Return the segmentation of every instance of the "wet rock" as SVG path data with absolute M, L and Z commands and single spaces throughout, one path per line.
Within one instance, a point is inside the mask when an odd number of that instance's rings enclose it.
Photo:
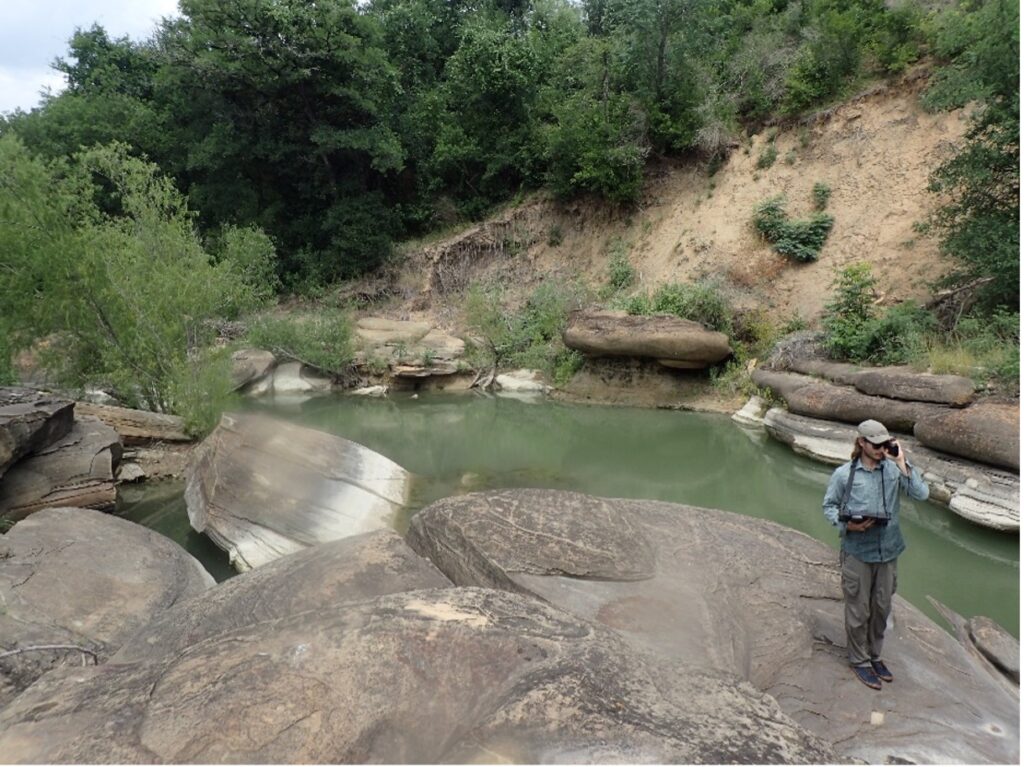
M 630 315 L 625 312 L 596 309 L 585 309 L 571 312 L 562 339 L 569 348 L 578 350 L 590 356 L 635 357 L 656 359 L 661 365 L 683 369 L 701 369 L 720 362 L 732 354 L 728 337 L 723 333 L 708 330 L 701 324 L 668 315 L 648 317 Z
M 245 571 L 307 546 L 392 525 L 395 514 L 406 504 L 411 476 L 397 464 L 357 443 L 319 431 L 257 415 L 225 414 L 217 428 L 193 452 L 186 470 L 185 494 L 191 527 L 210 536 L 225 551 L 236 568 Z
M 886 639 L 886 659 L 899 677 L 899 696 L 883 696 L 863 686 L 850 672 L 845 659 L 842 597 L 836 551 L 812 538 L 770 522 L 712 510 L 651 501 L 601 499 L 560 491 L 512 490 L 467 495 L 436 502 L 414 516 L 407 539 L 414 549 L 431 558 L 457 585 L 481 583 L 535 595 L 582 618 L 612 627 L 638 651 L 737 676 L 776 698 L 784 712 L 813 733 L 835 744 L 843 756 L 877 763 L 891 755 L 917 762 L 1018 762 L 1019 703 L 949 635 L 910 604 L 896 596 L 897 625 Z M 884 714 L 885 727 L 872 723 L 872 710 Z M 628 540 L 630 551 L 616 550 Z
M 374 398 L 381 398 L 387 396 L 389 389 L 387 386 L 381 385 L 374 385 L 376 386 L 371 386 L 359 388 L 352 390 L 349 393 L 356 396 L 362 396 Z
M 857 424 L 868 419 L 880 420 L 890 431 L 913 433 L 915 423 L 922 419 L 939 414 L 948 409 L 939 405 L 917 402 L 909 402 L 862 394 L 853 388 L 822 383 L 817 383 L 798 388 L 785 394 L 785 399 L 790 410 L 796 414 Z
M 0 519 L 19 520 L 46 507 L 67 506 L 98 509 L 112 509 L 116 500 L 115 475 L 122 453 L 119 434 L 98 419 L 82 416 L 75 421 L 70 432 L 55 442 L 18 462 L 5 474 L 0 485 Z
M 550 391 L 551 387 L 545 383 L 542 372 L 536 370 L 521 369 L 498 375 L 494 380 L 500 391 L 508 393 L 542 395 Z
M 258 349 L 240 349 L 231 354 L 231 378 L 236 388 L 242 388 L 267 376 L 275 368 L 276 361 L 272 352 Z
M 78 402 L 75 409 L 76 415 L 96 417 L 115 430 L 121 437 L 124 445 L 144 445 L 156 442 L 189 442 L 192 438 L 185 432 L 183 420 L 178 416 L 113 406 Z
M 726 763 L 833 762 L 836 754 L 783 716 L 773 700 L 725 675 L 639 654 L 609 630 L 588 624 L 530 597 L 480 589 L 431 589 L 387 595 L 232 627 L 165 659 L 48 674 L 0 715 L 0 750 L 10 762 L 96 763 L 169 762 L 228 763 L 559 763 L 582 762 Z
M 398 533 L 392 530 L 379 530 L 309 547 L 227 580 L 197 598 L 182 601 L 155 617 L 112 659 L 118 663 L 159 660 L 174 656 L 194 644 L 233 629 L 311 611 L 328 610 L 341 603 L 362 601 L 378 596 L 417 589 L 450 587 L 452 583 L 430 563 L 413 552 Z
M 268 384 L 268 389 L 275 397 L 279 395 L 310 394 L 328 393 L 333 389 L 333 381 L 315 369 L 298 362 L 288 362 L 279 365 L 275 368 Z
M 0 635 L 4 650 L 52 645 L 76 645 L 94 653 L 102 663 L 127 639 L 161 611 L 212 586 L 213 579 L 194 558 L 169 539 L 146 528 L 101 512 L 83 509 L 48 508 L 20 521 L 0 539 Z M 71 648 L 29 652 L 0 659 L 0 706 L 7 703 L 47 670 L 66 663 L 76 667 L 91 656 Z M 13 755 L 0 748 L 6 760 Z
M 975 387 L 973 381 L 965 377 L 953 375 L 939 375 L 920 373 L 905 367 L 865 369 L 853 376 L 853 385 L 860 391 L 868 394 L 904 400 L 930 402 L 959 407 L 967 405 L 973 400 Z
M 18 459 L 41 448 L 66 435 L 71 429 L 74 416 L 74 403 L 36 390 L 18 387 L 0 387 L 0 476 Z
M 732 420 L 743 426 L 750 427 L 763 427 L 764 423 L 764 416 L 769 408 L 767 402 L 762 398 L 756 395 L 749 398 L 742 408 L 736 412 L 731 416 Z
M 1018 471 L 1020 467 L 1020 419 L 1019 404 L 986 403 L 977 404 L 961 410 L 947 410 L 918 421 L 914 429 L 914 436 L 924 444 L 935 449 L 985 463 Z

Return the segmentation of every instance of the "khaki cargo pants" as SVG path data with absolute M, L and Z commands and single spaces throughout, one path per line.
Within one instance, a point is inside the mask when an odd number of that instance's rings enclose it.
M 880 660 L 884 635 L 897 583 L 897 560 L 881 563 L 866 563 L 845 552 L 841 552 L 842 589 L 845 601 L 845 623 L 847 638 L 848 659 L 852 666 L 866 665 L 872 660 Z

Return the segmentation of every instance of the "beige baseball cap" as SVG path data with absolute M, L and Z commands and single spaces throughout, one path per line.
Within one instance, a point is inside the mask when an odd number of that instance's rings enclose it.
M 890 441 L 892 438 L 884 425 L 876 420 L 866 420 L 858 425 L 858 434 L 873 444 L 880 445 Z

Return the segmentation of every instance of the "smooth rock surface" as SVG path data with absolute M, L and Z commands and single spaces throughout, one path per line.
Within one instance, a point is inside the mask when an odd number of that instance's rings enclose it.
M 144 445 L 156 442 L 188 442 L 192 440 L 185 431 L 183 420 L 177 416 L 114 406 L 77 402 L 75 412 L 79 416 L 92 416 L 98 418 L 117 432 L 125 445 Z
M 66 435 L 71 429 L 74 416 L 74 403 L 36 390 L 18 387 L 0 387 L 0 477 L 18 459 L 41 448 Z
M 974 616 L 967 622 L 970 640 L 986 658 L 1009 678 L 1019 685 L 1020 679 L 1020 645 L 1018 640 L 1010 633 L 990 619 L 983 616 Z
M 796 373 L 805 374 L 825 379 L 834 383 L 842 385 L 853 385 L 864 370 L 861 366 L 819 358 L 798 357 L 790 360 L 787 369 Z
M 1020 405 L 983 402 L 961 410 L 948 410 L 918 421 L 914 429 L 914 436 L 925 445 L 948 453 L 1019 472 L 1020 464 Z
M 394 594 L 229 628 L 164 659 L 50 673 L 0 714 L 0 751 L 9 762 L 94 763 L 571 763 L 829 763 L 836 754 L 783 716 L 774 701 L 725 675 L 641 655 L 615 635 L 526 596 L 479 589 L 430 589 Z
M 270 391 L 275 395 L 304 394 L 313 394 L 331 392 L 333 384 L 330 378 L 324 376 L 313 369 L 298 362 L 287 362 L 279 365 L 274 369 L 269 386 Z
M 0 519 L 19 520 L 43 508 L 66 506 L 97 509 L 112 509 L 116 500 L 115 475 L 123 451 L 118 433 L 96 418 L 82 416 L 76 419 L 69 434 L 15 464 L 0 480 Z
M 552 388 L 544 382 L 543 375 L 540 371 L 527 369 L 520 369 L 498 375 L 495 379 L 495 383 L 500 390 L 505 392 L 535 394 L 546 394 Z
M 756 395 L 750 397 L 741 409 L 737 411 L 731 416 L 732 420 L 743 426 L 752 427 L 764 427 L 764 416 L 769 408 L 767 402 L 762 398 Z
M 235 568 L 244 571 L 310 545 L 391 526 L 396 513 L 406 504 L 411 477 L 402 467 L 363 446 L 339 437 L 259 415 L 224 414 L 218 427 L 193 452 L 186 470 L 185 495 L 191 527 L 210 536 L 228 555 Z
M 974 398 L 975 385 L 971 379 L 954 375 L 937 375 L 918 372 L 906 367 L 889 367 L 864 369 L 853 377 L 853 385 L 863 393 L 904 400 L 929 402 L 959 407 L 969 404 Z
M 379 530 L 309 547 L 227 580 L 194 599 L 186 600 L 161 613 L 148 623 L 112 659 L 118 663 L 159 660 L 174 656 L 196 643 L 240 627 L 308 612 L 329 610 L 341 603 L 362 601 L 381 595 L 427 588 L 446 588 L 452 585 L 430 562 L 417 555 L 394 530 Z
M 701 324 L 669 315 L 661 315 L 648 317 L 630 315 L 625 312 L 599 309 L 584 309 L 571 312 L 562 336 L 567 347 L 578 350 L 590 356 L 636 357 L 651 358 L 666 366 L 684 369 L 701 369 L 720 362 L 732 354 L 728 337 L 720 332 L 708 330 Z
M 83 509 L 48 508 L 20 521 L 0 539 L 0 642 L 5 650 L 43 645 L 72 644 L 94 651 L 103 662 L 127 639 L 161 611 L 214 585 L 213 579 L 194 558 L 169 539 L 149 529 L 102 512 Z M 47 670 L 65 662 L 79 667 L 84 654 L 70 650 L 48 650 L 0 658 L 0 705 L 4 705 Z M 0 747 L 5 762 L 11 754 Z
M 886 659 L 899 676 L 898 695 L 879 694 L 863 685 L 850 672 L 845 658 L 842 597 L 836 551 L 808 536 L 769 522 L 717 511 L 660 502 L 604 499 L 557 491 L 513 490 L 465 495 L 436 502 L 413 517 L 407 540 L 458 585 L 479 584 L 533 594 L 580 617 L 614 628 L 635 648 L 740 677 L 775 697 L 783 710 L 810 731 L 834 744 L 842 755 L 878 764 L 898 758 L 915 762 L 1017 762 L 1019 758 L 1019 703 L 949 635 L 901 597 L 896 596 L 897 625 L 886 638 Z M 614 550 L 628 539 L 633 553 Z M 628 580 L 617 578 L 618 570 L 635 576 Z
M 797 373 L 782 371 L 776 371 L 763 368 L 757 368 L 751 372 L 751 379 L 756 386 L 762 389 L 768 389 L 777 397 L 784 400 L 792 393 L 805 386 L 820 383 L 819 379 L 810 376 Z

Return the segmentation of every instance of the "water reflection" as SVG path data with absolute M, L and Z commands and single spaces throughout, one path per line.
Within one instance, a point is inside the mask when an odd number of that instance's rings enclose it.
M 253 401 L 248 407 L 361 442 L 420 476 L 413 495 L 415 509 L 451 494 L 498 487 L 537 487 L 574 490 L 603 496 L 655 499 L 718 508 L 779 522 L 838 547 L 838 537 L 821 514 L 821 498 L 833 468 L 796 455 L 787 447 L 737 426 L 726 416 L 659 410 L 568 405 L 546 402 L 535 404 L 495 397 L 438 394 L 375 400 L 346 397 L 320 397 L 282 407 Z M 903 500 L 903 511 L 908 550 L 900 560 L 900 593 L 934 618 L 940 618 L 924 597 L 929 594 L 964 615 L 986 614 L 1019 636 L 1019 538 L 978 527 L 936 505 Z

